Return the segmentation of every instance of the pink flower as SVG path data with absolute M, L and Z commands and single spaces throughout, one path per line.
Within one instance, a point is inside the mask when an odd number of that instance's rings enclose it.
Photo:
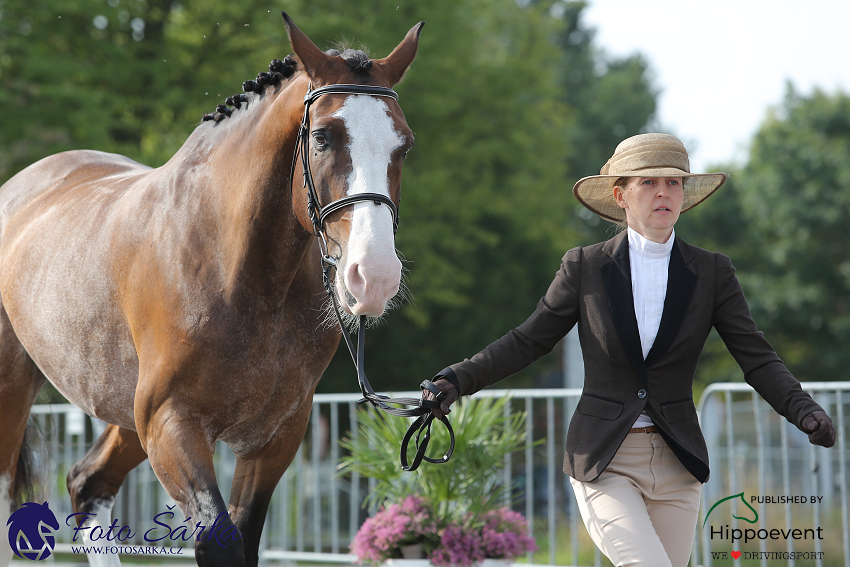
M 380 563 L 387 559 L 401 557 L 400 546 L 418 543 L 426 544 L 430 541 L 436 544 L 438 527 L 432 511 L 421 498 L 410 496 L 402 501 L 383 508 L 373 517 L 366 520 L 352 541 L 351 550 L 358 558 L 361 563 Z
M 479 535 L 474 531 L 469 531 L 455 525 L 450 525 L 443 531 L 440 542 L 440 546 L 429 555 L 430 562 L 439 567 L 471 567 L 475 564 L 480 563 L 486 556 L 482 548 L 482 541 Z
M 487 558 L 512 559 L 537 549 L 536 543 L 529 534 L 528 523 L 522 515 L 506 507 L 487 512 L 478 520 L 468 514 L 460 524 L 437 521 L 433 511 L 421 498 L 410 496 L 402 501 L 381 509 L 375 516 L 366 520 L 354 538 L 351 549 L 361 562 L 379 563 L 387 559 L 401 557 L 400 546 L 422 542 L 428 558 L 436 567 L 472 567 Z
M 496 558 L 512 559 L 519 556 L 537 549 L 536 541 L 529 535 L 528 522 L 522 515 L 508 508 L 504 507 L 485 514 L 485 525 L 482 530 L 483 547 L 487 557 Z

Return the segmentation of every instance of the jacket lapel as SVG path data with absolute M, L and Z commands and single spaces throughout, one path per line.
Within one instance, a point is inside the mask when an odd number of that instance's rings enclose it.
M 646 358 L 645 365 L 649 367 L 662 357 L 672 344 L 682 324 L 693 294 L 696 282 L 697 276 L 687 268 L 684 251 L 687 255 L 687 261 L 691 259 L 693 254 L 677 236 L 672 249 L 668 272 L 668 280 L 667 289 L 661 321 L 654 343 Z
M 646 365 L 643 358 L 637 322 L 634 307 L 629 256 L 627 232 L 625 231 L 610 241 L 613 252 L 611 261 L 601 266 L 601 275 L 612 318 L 617 335 L 630 363 L 633 367 L 643 386 L 647 387 Z

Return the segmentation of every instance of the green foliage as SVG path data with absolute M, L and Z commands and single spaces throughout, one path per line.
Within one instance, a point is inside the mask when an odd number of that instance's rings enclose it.
M 751 291 L 751 307 L 788 363 L 803 380 L 847 379 L 850 357 L 846 344 L 850 338 L 850 258 L 847 247 L 847 228 L 850 224 L 850 97 L 842 94 L 831 96 L 817 90 L 805 98 L 790 88 L 782 106 L 770 114 L 753 141 L 749 163 L 741 173 L 742 203 L 749 220 L 748 229 L 753 235 L 750 245 L 760 252 L 757 263 L 741 277 L 745 291 Z
M 608 225 L 579 205 L 570 192 L 577 178 L 597 172 L 620 140 L 641 130 L 655 111 L 655 94 L 649 89 L 643 61 L 638 58 L 612 62 L 602 59 L 592 41 L 593 33 L 580 24 L 583 2 L 517 2 L 513 0 L 436 0 L 426 3 L 403 3 L 409 20 L 427 20 L 416 61 L 397 90 L 418 143 L 405 164 L 398 248 L 409 262 L 408 287 L 414 300 L 369 333 L 367 373 L 377 389 L 407 389 L 449 364 L 469 356 L 523 321 L 533 310 L 559 266 L 560 258 L 571 247 L 604 239 Z M 349 3 L 342 10 L 344 21 L 367 21 L 376 28 L 360 32 L 370 43 L 387 29 L 399 2 L 375 2 L 375 17 L 359 4 Z M 340 351 L 319 386 L 320 391 L 346 391 L 355 387 L 350 360 Z M 520 384 L 558 364 L 557 356 L 550 356 L 511 383 Z
M 850 257 L 847 252 L 846 231 L 850 223 L 850 97 L 844 94 L 829 95 L 817 90 L 806 97 L 789 88 L 784 102 L 769 113 L 752 142 L 749 160 L 741 169 L 733 169 L 728 185 L 721 188 L 706 204 L 683 216 L 681 234 L 700 246 L 720 250 L 732 258 L 756 323 L 793 373 L 801 380 L 847 380 L 850 366 L 850 351 L 845 347 L 850 336 Z M 699 373 L 701 381 L 741 378 L 741 373 L 716 337 L 707 347 Z
M 456 434 L 456 444 L 453 456 L 444 464 L 424 463 L 414 472 L 404 472 L 399 465 L 399 444 L 409 425 L 410 421 L 387 415 L 371 408 L 357 411 L 358 433 L 340 442 L 350 453 L 341 461 L 340 468 L 342 474 L 355 473 L 377 480 L 367 499 L 366 505 L 388 502 L 400 502 L 410 495 L 418 496 L 435 506 L 441 520 L 461 521 L 469 511 L 475 517 L 502 505 L 501 470 L 505 456 L 522 448 L 525 442 L 524 413 L 519 412 L 505 416 L 505 408 L 510 402 L 510 398 L 464 398 L 453 407 L 450 419 Z M 428 451 L 429 455 L 443 454 L 449 445 L 448 434 L 442 424 L 434 423 Z
M 0 104 L 5 110 L 0 126 L 0 183 L 39 158 L 64 150 L 86 148 L 120 153 L 152 166 L 162 165 L 177 150 L 201 119 L 227 96 L 241 91 L 241 83 L 291 51 L 279 10 L 285 9 L 322 50 L 343 41 L 383 58 L 417 21 L 426 21 L 416 60 L 397 90 L 417 144 L 405 163 L 398 248 L 407 260 L 412 301 L 368 334 L 369 376 L 378 390 L 408 389 L 446 365 L 475 352 L 526 318 L 546 289 L 567 248 L 604 239 L 606 225 L 572 199 L 571 187 L 579 177 L 596 173 L 619 140 L 643 129 L 655 110 L 655 96 L 640 57 L 611 62 L 600 55 L 591 30 L 580 24 L 584 2 L 556 0 L 364 0 L 355 2 L 290 0 L 274 8 L 258 1 L 192 0 L 0 0 Z M 352 391 L 357 387 L 347 354 L 342 348 L 319 386 L 319 391 Z M 552 356 L 525 376 L 558 364 Z

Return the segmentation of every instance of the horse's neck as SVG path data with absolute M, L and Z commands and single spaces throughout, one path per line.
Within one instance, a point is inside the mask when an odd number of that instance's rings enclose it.
M 284 83 L 276 93 L 272 91 L 262 97 L 252 95 L 250 103 L 217 123 L 208 122 L 200 126 L 166 166 L 173 166 L 178 177 L 191 179 L 198 199 L 204 199 L 218 232 L 212 239 L 224 272 L 225 286 L 254 285 L 275 285 L 274 293 L 296 273 L 294 267 L 300 264 L 309 245 L 311 235 L 303 229 L 293 213 L 291 192 L 289 183 L 293 152 L 303 109 L 302 96 L 308 84 L 299 75 Z M 276 270 L 282 271 L 275 277 L 266 277 Z

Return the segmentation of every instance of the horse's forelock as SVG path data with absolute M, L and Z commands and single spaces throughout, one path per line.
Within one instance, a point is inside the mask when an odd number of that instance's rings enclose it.
M 325 52 L 326 55 L 333 57 L 338 57 L 344 60 L 355 73 L 367 74 L 373 66 L 373 62 L 370 58 L 369 53 L 362 49 L 358 50 L 343 46 L 338 47 L 340 48 L 331 49 Z

